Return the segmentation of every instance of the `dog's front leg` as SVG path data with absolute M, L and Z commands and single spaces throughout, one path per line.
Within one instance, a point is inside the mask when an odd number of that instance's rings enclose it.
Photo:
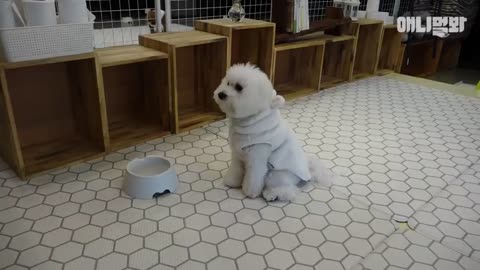
M 262 192 L 265 182 L 265 178 L 268 172 L 268 160 L 271 154 L 271 146 L 267 144 L 256 144 L 258 145 L 253 145 L 246 148 L 244 150 L 246 156 L 245 161 L 245 174 L 242 186 L 245 195 L 251 198 L 255 198 L 259 196 Z
M 242 162 L 238 156 L 238 154 L 233 151 L 232 152 L 231 159 L 231 163 L 229 168 L 225 176 L 224 177 L 224 183 L 225 185 L 231 187 L 236 188 L 241 187 L 244 176 L 245 171 L 243 162 Z

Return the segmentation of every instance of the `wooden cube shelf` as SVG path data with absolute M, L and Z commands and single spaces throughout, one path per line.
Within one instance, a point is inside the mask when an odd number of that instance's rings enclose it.
M 275 48 L 273 81 L 274 86 L 278 93 L 283 96 L 288 100 L 311 94 L 319 90 L 321 77 L 325 42 L 322 40 L 309 40 L 305 41 L 278 45 Z
M 394 72 L 397 65 L 398 56 L 400 52 L 401 48 L 401 44 L 402 34 L 397 31 L 396 25 L 384 25 L 383 28 L 381 40 L 380 55 L 379 53 L 377 68 L 377 74 L 383 75 L 389 73 Z
M 434 38 L 428 38 L 426 39 L 417 41 L 413 41 L 405 47 L 405 52 L 401 73 L 413 76 L 426 77 L 433 74 L 437 72 L 443 46 L 443 40 Z
M 171 92 L 173 96 L 174 131 L 178 133 L 184 131 L 198 127 L 223 118 L 224 116 L 213 99 L 213 93 L 220 83 L 226 72 L 227 66 L 227 38 L 223 36 L 197 31 L 189 32 L 163 33 L 140 36 L 140 44 L 144 46 L 164 52 L 169 54 L 169 65 Z
M 354 66 L 353 75 L 353 79 L 358 79 L 370 76 L 375 74 L 377 65 L 383 26 L 383 21 L 367 19 L 362 19 L 352 23 L 352 34 L 356 37 Z
M 397 56 L 397 58 L 395 68 L 395 72 L 397 73 L 401 73 L 401 71 L 404 59 L 405 52 L 406 46 L 405 44 L 401 44 L 399 52 Z
M 333 36 L 325 35 L 320 38 L 325 41 L 325 47 L 321 80 L 321 84 L 320 85 L 321 89 L 329 88 L 344 82 L 351 80 L 352 71 L 353 71 L 354 48 L 355 38 L 352 36 Z
M 137 144 L 150 139 L 158 138 L 170 133 L 171 127 L 169 86 L 168 73 L 168 54 L 140 46 L 124 46 L 97 50 L 97 55 L 103 77 L 103 86 L 105 94 L 106 113 L 108 122 L 110 149 L 117 149 Z
M 446 38 L 443 43 L 441 55 L 439 62 L 438 70 L 446 70 L 456 68 L 459 60 L 463 40 L 460 38 Z
M 228 66 L 238 63 L 244 63 L 249 62 L 256 65 L 272 79 L 273 60 L 275 32 L 275 24 L 269 22 L 249 19 L 245 19 L 240 22 L 233 22 L 228 19 L 214 19 L 210 20 L 197 20 L 195 23 L 196 30 L 203 31 L 228 37 L 228 50 L 230 54 Z
M 2 153 L 5 159 L 17 172 L 19 176 L 24 177 L 103 154 L 105 150 L 104 129 L 101 107 L 101 98 L 97 86 L 95 57 L 92 53 L 69 57 L 65 57 L 17 63 L 5 63 L 0 67 L 2 97 L 0 101 L 5 114 L 0 122 L 2 137 Z M 6 147 L 4 143 L 12 145 Z

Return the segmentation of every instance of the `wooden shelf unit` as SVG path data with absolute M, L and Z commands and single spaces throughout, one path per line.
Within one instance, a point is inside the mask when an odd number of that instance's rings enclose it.
M 397 62 L 399 55 L 401 51 L 401 45 L 402 33 L 398 32 L 396 25 L 384 25 L 382 31 L 380 53 L 378 59 L 377 70 L 377 74 L 382 75 L 389 73 L 395 72 L 397 66 Z
M 323 89 L 333 87 L 341 83 L 347 82 L 351 80 L 353 68 L 353 61 L 355 52 L 354 48 L 355 38 L 352 36 L 334 36 L 326 35 L 318 38 L 325 41 L 322 74 L 320 87 Z
M 408 45 L 406 46 L 405 51 L 401 73 L 403 74 L 420 77 L 426 77 L 433 74 L 437 72 L 443 46 L 443 39 L 430 38 L 422 40 L 417 41 L 413 41 Z
M 0 105 L 0 139 L 2 143 L 0 149 L 2 155 L 5 159 L 17 172 L 21 178 L 69 164 L 98 156 L 104 153 L 106 146 L 104 122 L 102 115 L 101 105 L 103 101 L 97 86 L 96 66 L 94 53 L 63 57 L 17 63 L 5 63 L 0 65 L 1 92 Z
M 320 89 L 320 83 L 322 72 L 322 68 L 325 42 L 322 40 L 310 40 L 298 42 L 278 45 L 275 47 L 274 62 L 273 84 L 277 92 L 288 100 L 312 94 Z
M 351 34 L 356 37 L 355 42 L 355 50 L 354 67 L 352 77 L 352 79 L 358 79 L 370 76 L 375 75 L 377 68 L 378 57 L 380 52 L 382 31 L 383 27 L 383 21 L 367 19 L 361 19 L 351 24 Z
M 230 66 L 237 63 L 245 63 L 249 62 L 256 65 L 272 79 L 274 46 L 275 42 L 275 24 L 269 22 L 249 19 L 245 19 L 241 22 L 235 23 L 228 19 L 213 19 L 211 20 L 197 20 L 195 23 L 195 29 L 201 31 L 212 33 L 228 37 L 228 51 L 230 55 L 228 65 Z
M 220 119 L 224 118 L 224 114 L 222 113 L 213 99 L 213 93 L 220 83 L 226 72 L 228 62 L 227 49 L 227 38 L 223 36 L 197 31 L 189 32 L 165 33 L 144 35 L 140 37 L 140 45 L 164 52 L 169 54 L 169 68 L 171 92 L 173 99 L 172 105 L 173 107 L 174 131 L 178 133 L 201 126 Z
M 168 72 L 168 54 L 140 46 L 130 46 L 116 47 L 96 50 L 105 96 L 105 102 L 110 144 L 109 150 L 115 150 L 169 134 L 171 129 L 170 102 Z
M 456 67 L 457 67 L 459 59 L 462 46 L 463 39 L 461 38 L 446 38 L 443 43 L 440 60 L 438 65 L 438 70 L 445 70 L 452 69 Z

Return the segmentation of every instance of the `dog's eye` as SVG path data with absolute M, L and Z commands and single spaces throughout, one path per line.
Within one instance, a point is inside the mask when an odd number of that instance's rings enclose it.
M 240 84 L 236 83 L 238 84 L 235 84 L 235 89 L 237 92 L 241 92 L 243 89 L 243 88 Z

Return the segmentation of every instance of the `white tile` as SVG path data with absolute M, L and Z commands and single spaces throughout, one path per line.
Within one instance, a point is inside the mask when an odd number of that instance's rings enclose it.
M 55 248 L 53 251 L 52 255 L 52 259 L 56 261 L 63 262 L 67 262 L 78 257 L 82 255 L 83 248 L 84 248 L 82 244 L 72 242 L 68 242 Z
M 146 249 L 142 249 L 138 251 L 137 251 L 129 256 L 129 266 L 136 269 L 147 269 L 157 264 L 159 259 L 158 257 L 158 253 L 151 250 Z

